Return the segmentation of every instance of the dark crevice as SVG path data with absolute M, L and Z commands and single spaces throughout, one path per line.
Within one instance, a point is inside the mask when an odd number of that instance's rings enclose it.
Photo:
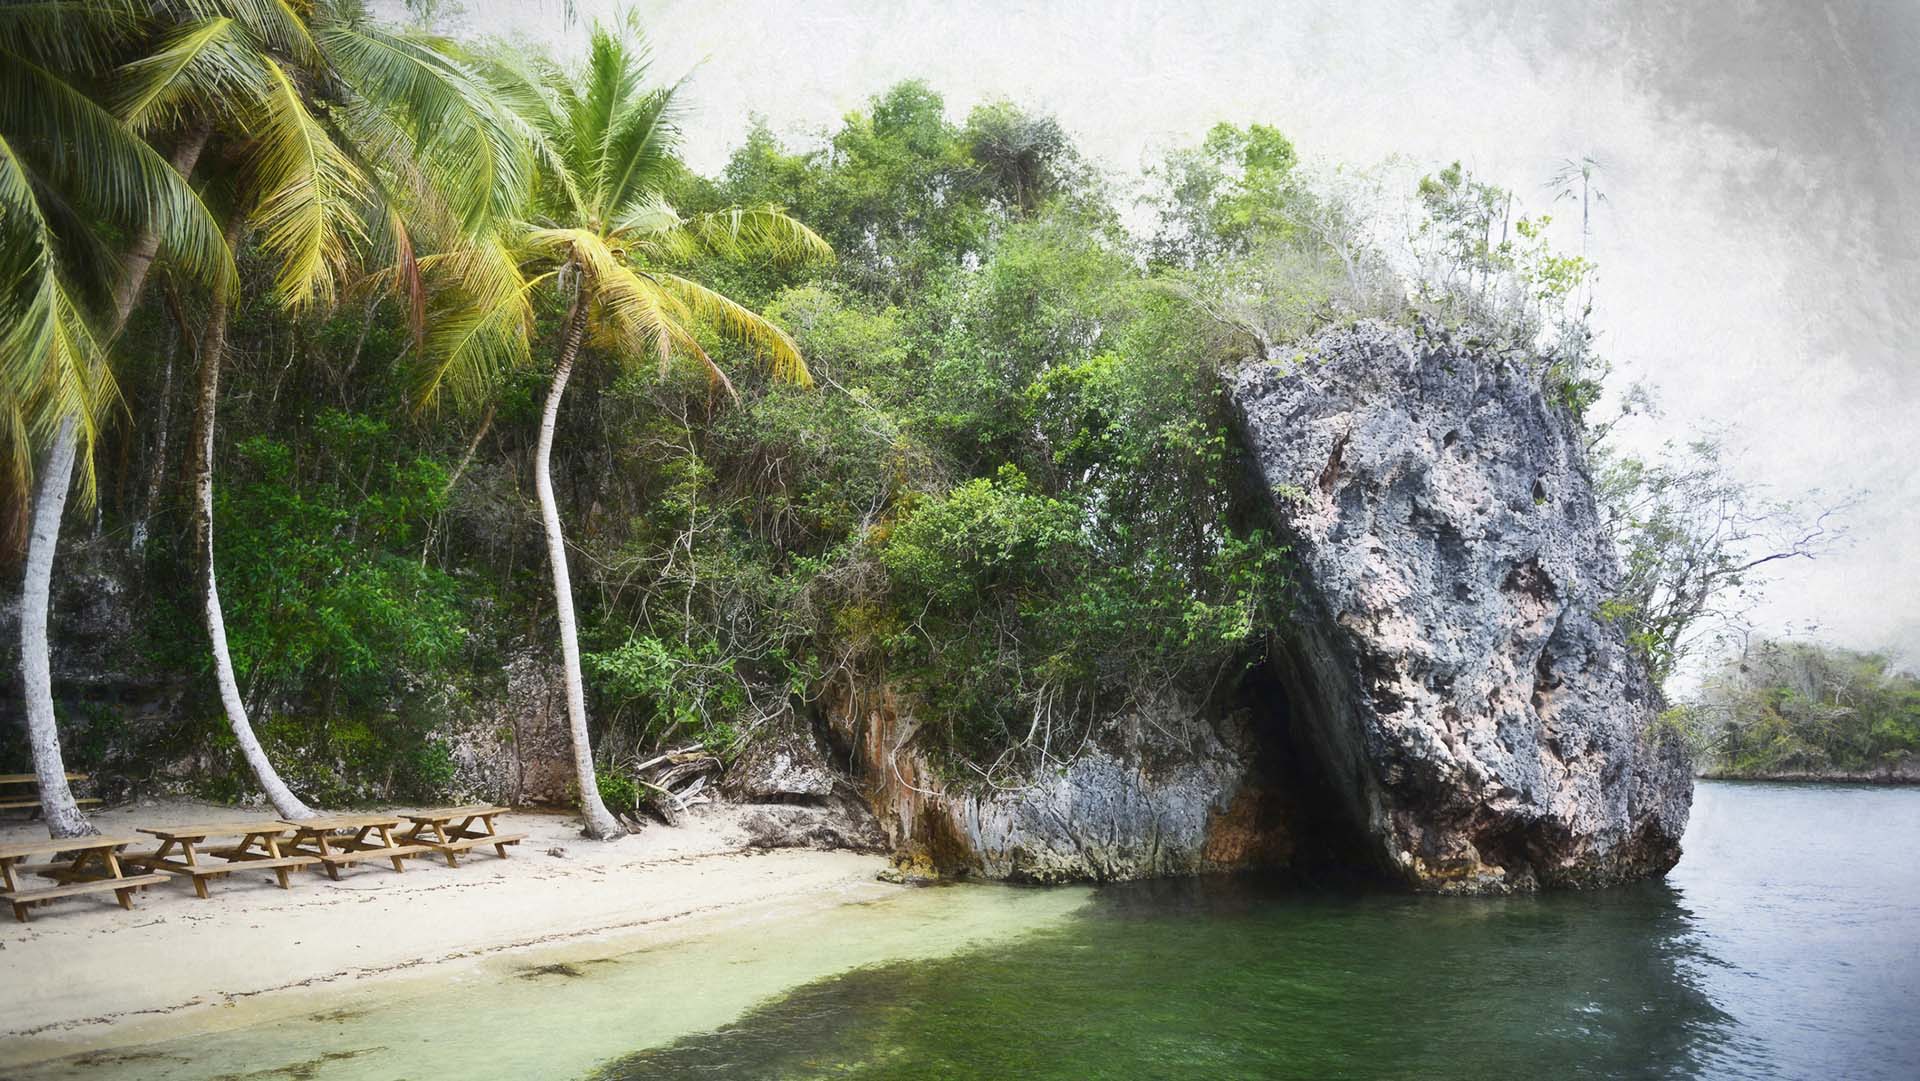
M 1343 433 L 1335 442 L 1326 464 L 1318 478 L 1318 487 L 1323 494 L 1331 495 L 1342 471 L 1344 451 L 1347 445 L 1350 433 Z
M 1276 654 L 1249 668 L 1233 691 L 1234 705 L 1247 718 L 1253 758 L 1253 784 L 1260 792 L 1260 827 L 1285 832 L 1286 869 L 1301 878 L 1324 882 L 1382 878 L 1365 833 L 1349 809 L 1358 803 L 1353 793 L 1342 792 L 1308 728 L 1306 696 L 1297 691 L 1310 676 L 1291 670 L 1285 658 Z

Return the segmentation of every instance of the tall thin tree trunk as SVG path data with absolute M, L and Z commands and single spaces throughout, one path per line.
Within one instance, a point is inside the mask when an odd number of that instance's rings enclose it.
M 42 468 L 33 508 L 21 601 L 21 668 L 26 700 L 27 727 L 42 810 L 50 835 L 57 839 L 98 833 L 81 812 L 67 782 L 53 705 L 48 630 L 52 563 L 78 445 L 77 420 L 71 417 L 64 420 Z
M 21 601 L 21 665 L 29 739 L 42 809 L 50 834 L 56 839 L 98 832 L 80 811 L 66 779 L 53 702 L 48 627 L 53 563 L 79 445 L 78 418 L 68 417 L 62 422 L 47 456 L 36 492 L 23 579 Z M 110 337 L 118 337 L 141 294 L 160 243 L 156 229 L 142 228 L 127 256 L 123 275 L 114 292 L 114 315 Z M 190 176 L 211 130 L 203 126 L 187 134 L 176 148 L 172 164 L 182 177 Z
M 129 549 L 137 556 L 144 555 L 164 476 L 169 438 L 178 338 L 176 334 L 168 339 L 162 385 L 156 404 L 159 411 L 139 516 L 132 526 Z
M 227 291 L 219 290 L 212 301 L 203 338 L 195 417 L 195 542 L 204 569 L 203 594 L 204 613 L 214 657 L 216 679 L 223 709 L 246 763 L 264 794 L 283 818 L 304 820 L 316 813 L 293 794 L 275 770 L 251 727 L 232 664 L 217 583 L 214 555 L 213 492 L 214 445 L 219 379 L 232 304 Z M 242 233 L 240 215 L 236 213 L 228 229 L 228 247 L 237 249 Z
M 549 552 L 563 659 L 566 698 L 584 832 L 590 838 L 605 840 L 623 836 L 626 831 L 606 807 L 598 789 L 588 731 L 575 616 L 565 544 L 552 485 L 550 463 L 559 406 L 584 336 L 586 322 L 584 297 L 576 299 L 569 313 L 561 350 L 543 412 L 537 447 L 534 480 Z

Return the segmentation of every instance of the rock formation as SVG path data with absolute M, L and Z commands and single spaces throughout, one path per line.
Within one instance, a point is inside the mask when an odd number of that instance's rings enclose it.
M 478 711 L 453 726 L 447 737 L 455 767 L 452 788 L 467 797 L 520 805 L 569 806 L 576 786 L 561 674 L 556 663 L 540 648 L 523 645 L 514 651 L 504 669 L 504 693 L 494 708 Z
M 1618 575 L 1572 417 L 1546 400 L 1523 370 L 1407 331 L 1365 324 L 1321 335 L 1291 362 L 1251 365 L 1231 380 L 1242 439 L 1296 562 L 1297 609 L 1270 662 L 1279 686 L 1213 718 L 1174 692 L 1098 723 L 1086 749 L 1063 766 L 1004 788 L 943 785 L 913 749 L 913 710 L 880 684 L 829 698 L 827 714 L 908 874 L 967 873 L 1022 881 L 1117 880 L 1282 864 L 1317 831 L 1339 833 L 1345 863 L 1374 865 L 1420 890 L 1494 892 L 1600 885 L 1663 873 L 1677 860 L 1693 785 L 1683 748 L 1658 733 L 1659 695 L 1618 629 L 1598 614 Z
M 944 785 L 911 744 L 916 722 L 907 704 L 883 689 L 829 702 L 828 715 L 839 737 L 853 745 L 865 794 L 894 844 L 902 872 L 915 877 L 968 874 L 1020 882 L 1110 881 L 1228 871 L 1286 864 L 1292 850 L 1291 809 L 1284 791 L 1267 777 L 1248 717 L 1234 714 L 1209 723 L 1197 705 L 1172 694 L 1103 720 L 1086 748 L 1059 767 L 1002 788 Z
M 1364 324 L 1321 336 L 1291 363 L 1250 366 L 1232 386 L 1243 441 L 1252 452 L 1297 564 L 1300 607 L 1280 663 L 1316 759 L 1385 864 L 1418 888 L 1468 892 L 1597 885 L 1662 873 L 1676 861 L 1691 799 L 1691 778 L 1683 748 L 1659 735 L 1660 698 L 1619 629 L 1598 614 L 1618 578 L 1616 558 L 1602 526 L 1575 424 L 1515 368 L 1408 332 Z

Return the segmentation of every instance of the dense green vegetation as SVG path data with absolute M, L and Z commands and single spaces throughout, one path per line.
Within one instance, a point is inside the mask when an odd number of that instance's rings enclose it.
M 0 227 L 44 240 L 6 295 L 7 448 L 20 478 L 78 423 L 88 505 L 67 517 L 57 584 L 86 572 L 122 582 L 131 632 L 90 663 L 138 675 L 141 698 L 66 704 L 61 720 L 81 765 L 140 780 L 161 772 L 227 796 L 267 784 L 253 732 L 293 789 L 314 802 L 441 794 L 453 780 L 452 733 L 496 725 L 506 667 L 530 656 L 585 680 L 575 743 L 595 748 L 580 796 L 628 809 L 645 794 L 633 766 L 663 748 L 697 745 L 724 757 L 764 723 L 809 711 L 835 681 L 885 679 L 916 701 L 922 745 L 963 779 L 1030 769 L 1072 752 L 1093 725 L 1150 689 L 1222 702 L 1287 617 L 1287 552 L 1248 500 L 1217 371 L 1248 356 L 1282 358 L 1316 329 L 1363 317 L 1446 326 L 1515 359 L 1577 415 L 1593 405 L 1604 370 L 1586 326 L 1592 266 L 1546 244 L 1547 221 L 1454 164 L 1404 194 L 1420 225 L 1398 248 L 1373 234 L 1370 180 L 1308 172 L 1279 129 L 1221 125 L 1149 170 L 1144 193 L 1125 191 L 1082 159 L 1057 121 L 1001 101 L 956 118 L 918 81 L 886 89 L 805 150 L 759 125 L 712 178 L 679 163 L 677 85 L 653 81 L 636 27 L 594 28 L 579 63 L 383 28 L 347 1 L 295 9 L 208 1 L 156 6 L 80 1 L 0 8 L 0 44 L 41 82 L 0 88 L 0 134 L 23 162 L 20 187 L 0 192 Z M 30 91 L 57 85 L 151 191 L 73 169 Z M 157 253 L 152 288 L 72 254 Z M 1660 574 L 1617 604 L 1620 619 L 1648 619 L 1671 595 Z M 225 168 L 174 174 L 159 154 L 197 141 Z M 102 198 L 35 199 L 80 176 Z M 1619 507 L 1647 489 L 1646 471 L 1618 475 Z M 25 549 L 26 483 L 10 506 Z
M 1684 709 L 1684 719 L 1703 752 L 1701 765 L 1716 775 L 1748 777 L 1881 774 L 1904 767 L 1910 774 L 1920 753 L 1920 678 L 1894 667 L 1888 657 L 1807 642 L 1761 640 L 1724 664 L 1704 685 L 1698 697 Z

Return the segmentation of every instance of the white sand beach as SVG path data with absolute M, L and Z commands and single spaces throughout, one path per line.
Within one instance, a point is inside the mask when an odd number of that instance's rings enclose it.
M 500 829 L 529 835 L 505 860 L 480 850 L 449 869 L 438 856 L 409 859 L 403 874 L 376 860 L 352 866 L 338 883 L 310 870 L 296 873 L 291 890 L 279 890 L 269 872 L 237 873 L 211 882 L 209 899 L 197 899 L 187 879 L 151 887 L 125 912 L 105 893 L 66 899 L 34 909 L 29 924 L 6 920 L 0 940 L 0 1069 L 96 1049 L 163 1039 L 183 1031 L 253 1023 L 312 998 L 298 991 L 333 991 L 424 974 L 437 966 L 471 965 L 508 951 L 560 947 L 608 936 L 650 936 L 665 943 L 733 918 L 786 917 L 896 894 L 900 888 L 875 881 L 880 856 L 806 850 L 758 852 L 744 848 L 739 806 L 699 808 L 680 828 L 659 827 L 604 845 L 581 838 L 571 815 L 516 812 L 501 816 Z M 103 832 L 123 836 L 142 826 L 259 820 L 262 810 L 170 801 L 113 808 L 94 817 Z M 0 843 L 43 840 L 44 828 L 35 821 L 0 825 Z

